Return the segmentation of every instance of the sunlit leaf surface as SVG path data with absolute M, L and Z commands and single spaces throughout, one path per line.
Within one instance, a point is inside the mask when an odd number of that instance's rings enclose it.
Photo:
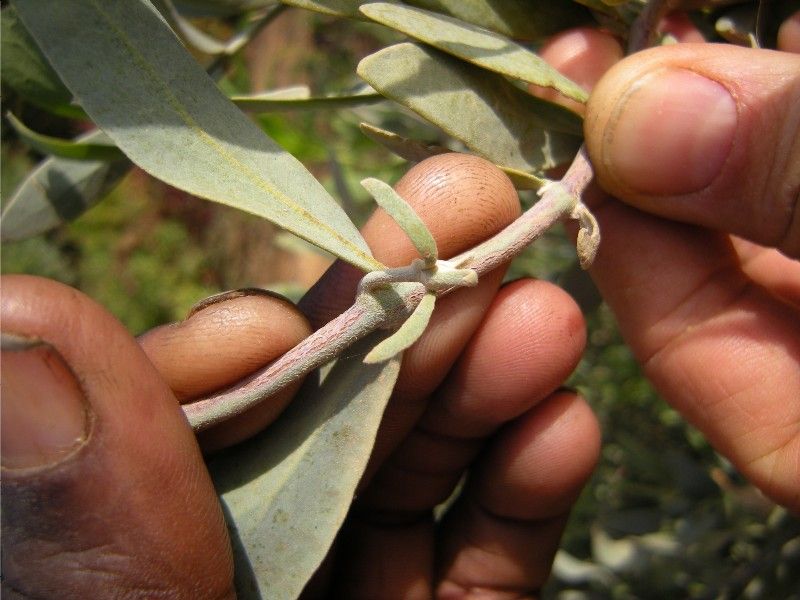
M 360 183 L 373 197 L 379 206 L 384 209 L 406 234 L 420 254 L 431 266 L 438 257 L 437 245 L 431 233 L 425 224 L 410 205 L 401 197 L 395 191 L 391 186 L 377 179 L 367 178 Z
M 372 334 L 346 351 L 320 384 L 309 381 L 279 420 L 257 437 L 231 449 L 211 460 L 209 466 L 229 522 L 236 561 L 236 582 L 239 598 L 295 598 L 322 561 L 345 517 L 373 446 L 379 423 L 399 371 L 399 357 L 376 365 L 365 365 L 362 361 L 366 352 L 387 334 Z
M 418 162 L 435 155 L 454 151 L 445 147 L 425 144 L 419 141 L 406 138 L 396 133 L 362 122 L 359 127 L 365 135 L 377 143 L 382 145 L 398 156 L 410 162 Z M 514 185 L 518 189 L 538 190 L 547 181 L 530 173 L 508 167 L 496 165 L 508 175 Z
M 296 159 L 276 145 L 218 90 L 211 79 L 186 51 L 157 11 L 150 5 L 138 0 L 108 3 L 97 0 L 27 0 L 16 5 L 24 23 L 87 113 L 137 165 L 157 178 L 187 192 L 264 217 L 365 271 L 381 267 L 346 214 L 309 172 Z
M 534 53 L 504 36 L 485 29 L 441 14 L 387 2 L 376 2 L 363 5 L 360 10 L 365 15 L 378 22 L 476 65 L 507 76 L 554 89 L 579 102 L 586 102 L 588 93 L 577 84 L 564 76 Z
M 0 56 L 2 63 L 0 70 L 3 85 L 8 86 L 27 101 L 54 113 L 66 116 L 80 116 L 84 114 L 80 108 L 71 104 L 72 94 L 63 84 L 20 21 L 14 6 L 6 6 L 2 11 L 0 21 L 1 28 L 0 37 L 1 49 Z
M 284 4 L 329 15 L 356 18 L 363 18 L 359 11 L 359 6 L 371 0 L 281 0 Z
M 16 241 L 37 235 L 75 218 L 93 206 L 127 174 L 133 164 L 123 156 L 114 161 L 79 160 L 51 157 L 43 161 L 25 178 L 5 204 L 0 222 L 0 240 L 5 241 Z M 84 143 L 94 145 L 112 142 L 101 132 L 95 131 L 77 140 Z M 117 149 L 109 145 L 112 151 Z
M 234 96 L 230 99 L 241 109 L 250 112 L 267 112 L 301 110 L 318 110 L 348 108 L 373 104 L 384 100 L 384 97 L 371 90 L 366 90 L 355 93 L 328 96 L 286 97 L 281 97 L 273 92 L 266 94 L 243 96 Z
M 536 98 L 517 88 L 502 77 L 456 59 L 431 48 L 409 43 L 401 43 L 381 50 L 363 59 L 358 66 L 358 74 L 381 93 L 414 111 L 452 136 L 462 141 L 472 150 L 493 162 L 519 170 L 539 172 L 570 160 L 580 144 L 581 122 L 579 117 L 567 110 Z
M 588 19 L 588 14 L 571 3 L 561 0 L 406 0 L 407 4 L 447 14 L 466 22 L 472 23 L 515 39 L 536 40 L 570 26 L 576 25 Z

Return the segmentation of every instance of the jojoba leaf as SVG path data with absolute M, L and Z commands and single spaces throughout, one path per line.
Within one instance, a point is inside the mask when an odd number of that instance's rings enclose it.
M 379 206 L 384 209 L 406 234 L 425 261 L 430 265 L 434 264 L 438 257 L 438 249 L 433 236 L 425 224 L 410 205 L 389 185 L 377 179 L 369 178 L 362 180 L 361 184 L 373 197 Z
M 383 101 L 386 99 L 370 89 L 354 93 L 328 96 L 295 98 L 277 97 L 272 93 L 244 96 L 232 96 L 231 101 L 241 109 L 250 112 L 269 112 L 295 110 L 314 110 L 347 108 L 368 105 Z
M 168 22 L 175 32 L 179 34 L 183 40 L 202 53 L 210 55 L 217 55 L 225 53 L 227 48 L 227 44 L 216 39 L 196 27 L 177 10 L 172 0 L 151 0 L 154 5 Z
M 114 161 L 78 160 L 56 157 L 47 158 L 31 171 L 15 191 L 4 207 L 0 221 L 0 238 L 3 242 L 20 240 L 37 235 L 75 218 L 93 206 L 125 176 L 133 164 L 124 156 Z M 96 130 L 77 139 L 75 144 L 88 144 L 93 146 L 111 142 L 104 133 Z M 117 150 L 109 145 L 110 150 Z
M 363 18 L 359 11 L 359 6 L 371 0 L 281 0 L 284 4 L 329 15 L 361 19 Z
M 1 61 L 0 72 L 3 85 L 11 88 L 25 100 L 53 113 L 69 117 L 80 117 L 85 116 L 80 108 L 71 104 L 73 95 L 64 85 L 41 52 L 20 20 L 14 6 L 7 6 L 2 9 L 0 20 L 0 57 Z
M 461 141 L 478 154 L 497 164 L 524 171 L 539 172 L 570 160 L 579 146 L 582 130 L 580 117 L 563 108 L 534 97 L 519 89 L 499 75 L 477 68 L 434 49 L 410 43 L 401 43 L 381 50 L 363 59 L 358 66 L 358 74 L 380 93 L 407 107 Z
M 410 162 L 418 162 L 435 155 L 453 151 L 442 146 L 426 144 L 420 141 L 407 138 L 388 130 L 380 128 L 365 122 L 361 122 L 359 126 L 361 130 L 367 137 L 380 144 L 398 156 Z
M 556 89 L 564 95 L 579 102 L 586 102 L 589 94 L 580 86 L 563 75 L 534 53 L 504 36 L 475 25 L 444 15 L 420 9 L 387 2 L 373 2 L 361 6 L 360 11 L 373 20 L 466 61 L 494 72 L 541 86 Z
M 361 131 L 369 138 L 385 147 L 398 156 L 410 162 L 418 162 L 435 155 L 455 151 L 445 147 L 434 145 L 425 144 L 419 141 L 406 138 L 396 133 L 362 122 L 360 126 Z M 526 172 L 508 167 L 497 165 L 500 169 L 504 171 L 517 189 L 537 190 L 546 183 L 546 180 Z
M 337 360 L 322 381 L 308 381 L 280 418 L 261 434 L 214 457 L 209 463 L 209 469 L 226 513 L 234 549 L 236 587 L 239 598 L 296 598 L 325 556 L 346 515 L 372 449 L 379 424 L 399 371 L 399 357 L 373 366 L 362 362 L 365 353 L 387 334 L 375 333 L 356 344 Z
M 67 140 L 41 134 L 30 129 L 12 114 L 8 112 L 6 116 L 10 124 L 24 142 L 41 153 L 76 160 L 107 161 L 125 159 L 125 154 L 112 144 L 98 144 L 87 142 Z
M 423 297 L 419 304 L 408 318 L 393 335 L 377 345 L 364 358 L 364 363 L 369 364 L 381 363 L 397 356 L 416 342 L 425 330 L 435 307 L 436 293 L 427 292 Z
M 407 4 L 450 15 L 459 19 L 491 30 L 511 38 L 527 40 L 538 40 L 548 35 L 589 20 L 589 15 L 569 2 L 550 0 L 406 0 Z
M 158 12 L 145 0 L 106 3 L 99 0 L 27 0 L 16 4 L 19 15 L 66 85 L 70 88 L 88 114 L 132 161 L 155 177 L 189 193 L 261 216 L 365 271 L 382 268 L 346 214 L 302 164 L 272 141 L 222 94 L 197 62 L 190 56 Z
M 759 47 L 756 35 L 756 24 L 757 12 L 756 7 L 748 5 L 733 8 L 727 11 L 717 19 L 714 25 L 716 33 L 727 42 L 748 47 Z

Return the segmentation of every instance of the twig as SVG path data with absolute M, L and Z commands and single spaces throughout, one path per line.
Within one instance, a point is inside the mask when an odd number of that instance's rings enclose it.
M 637 18 L 631 26 L 628 41 L 628 55 L 649 47 L 655 43 L 660 21 L 672 10 L 677 6 L 679 0 L 649 0 Z
M 183 409 L 192 427 L 198 432 L 248 410 L 293 382 L 333 359 L 353 343 L 379 328 L 392 327 L 409 316 L 424 295 L 425 287 L 418 283 L 399 283 L 370 294 L 360 294 L 353 305 L 348 309 L 260 371 L 222 392 L 185 405 Z M 581 148 L 562 180 L 547 187 L 540 200 L 506 228 L 485 242 L 449 261 L 461 268 L 472 268 L 481 276 L 511 260 L 558 221 L 571 215 L 592 178 L 593 174 L 585 149 Z M 457 288 L 451 288 L 437 293 L 443 295 Z

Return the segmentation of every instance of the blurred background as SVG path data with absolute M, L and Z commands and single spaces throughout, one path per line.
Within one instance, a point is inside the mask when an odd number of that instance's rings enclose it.
M 602 460 L 574 511 L 544 597 L 570 599 L 609 598 L 800 598 L 800 523 L 755 490 L 653 391 L 622 341 L 612 316 L 576 263 L 573 246 L 557 230 L 549 233 L 514 263 L 507 277 L 531 276 L 555 281 L 573 294 L 585 310 L 590 346 L 569 382 L 587 398 L 601 420 L 604 437 Z M 136 335 L 164 322 L 181 320 L 195 301 L 222 290 L 255 286 L 275 290 L 296 301 L 330 264 L 331 258 L 255 216 L 194 198 L 155 180 L 134 167 L 101 203 L 74 221 L 40 236 L 2 245 L 2 273 L 37 273 L 79 288 L 107 307 Z M 314 95 L 351 91 L 360 83 L 353 71 L 359 59 L 391 42 L 393 34 L 380 26 L 287 9 L 260 31 L 244 51 L 215 66 L 221 88 L 229 94 L 244 94 L 306 84 Z M 357 108 L 331 111 L 274 113 L 254 117 L 266 132 L 307 166 L 359 225 L 371 211 L 372 202 L 357 182 L 368 176 L 395 183 L 409 164 L 363 136 L 357 125 L 364 120 L 430 143 L 454 144 L 438 131 L 388 102 Z M 2 107 L 38 132 L 68 139 L 85 131 L 91 124 L 57 117 L 24 100 L 3 78 Z M 4 202 L 43 156 L 29 148 L 3 118 L 1 194 Z M 235 19 L 193 19 L 191 23 L 221 40 L 230 37 L 242 24 Z M 201 63 L 211 66 L 215 59 L 195 51 Z M 532 195 L 522 193 L 523 204 L 532 203 Z

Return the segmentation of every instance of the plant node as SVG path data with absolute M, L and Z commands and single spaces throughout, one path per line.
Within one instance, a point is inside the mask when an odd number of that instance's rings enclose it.
M 439 294 L 457 287 L 474 287 L 478 281 L 478 274 L 474 269 L 466 268 L 460 268 L 455 264 L 446 260 L 436 260 L 433 264 L 429 264 L 425 259 L 417 258 L 406 266 L 371 272 L 365 275 L 359 283 L 357 290 L 357 296 L 394 283 L 408 282 L 413 283 L 421 283 L 427 291 Z

